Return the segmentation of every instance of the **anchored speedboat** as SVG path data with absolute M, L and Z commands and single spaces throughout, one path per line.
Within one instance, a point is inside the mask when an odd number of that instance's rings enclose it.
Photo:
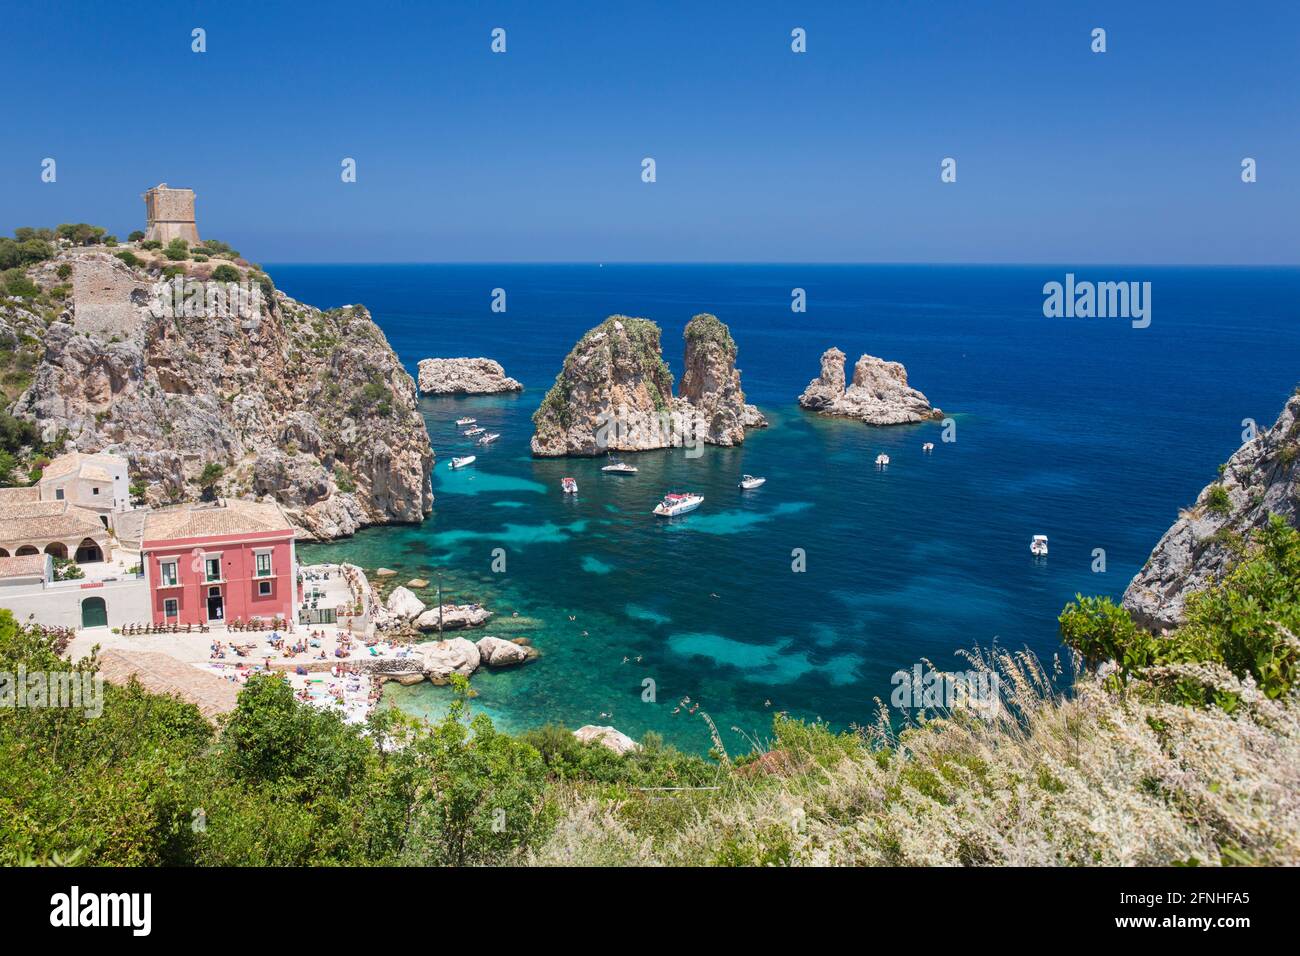
M 638 471 L 637 467 L 622 461 L 615 461 L 601 468 L 602 472 L 614 474 L 634 474 Z
M 1032 536 L 1030 548 L 1032 554 L 1036 556 L 1046 556 L 1048 553 L 1048 539 L 1046 535 L 1037 534 Z
M 454 470 L 462 468 L 472 464 L 476 461 L 476 456 L 471 455 L 469 456 L 452 458 L 449 464 L 449 469 Z
M 889 465 L 890 459 L 888 455 L 884 453 L 881 453 L 876 456 L 875 463 L 878 466 L 884 467 Z
M 476 426 L 466 429 L 462 434 L 466 437 L 473 437 L 484 433 L 487 430 L 481 426 Z
M 656 506 L 653 514 L 664 517 L 673 517 L 693 511 L 701 505 L 704 499 L 701 495 L 686 493 L 681 494 L 670 493 Z
M 744 474 L 739 484 L 740 488 L 746 490 L 757 488 L 764 484 L 767 479 L 764 477 L 757 477 L 746 474 Z
M 934 448 L 934 442 L 927 442 L 923 444 L 923 452 L 928 453 L 933 452 Z
M 456 425 L 461 426 L 472 425 L 476 424 L 477 419 L 470 417 L 464 417 L 456 420 Z
M 485 446 L 494 442 L 501 437 L 499 433 L 489 433 L 480 438 L 479 437 L 477 444 Z
M 566 494 L 576 495 L 578 491 L 578 486 L 576 480 L 571 477 L 564 477 L 561 483 L 563 492 Z

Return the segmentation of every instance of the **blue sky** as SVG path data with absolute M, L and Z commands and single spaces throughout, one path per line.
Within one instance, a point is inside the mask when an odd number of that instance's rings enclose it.
M 5 15 L 0 54 L 10 78 L 0 156 L 0 229 L 85 220 L 124 234 L 143 225 L 142 191 L 160 181 L 196 189 L 200 234 L 229 241 L 250 258 L 263 261 L 801 261 L 1295 264 L 1300 256 L 1300 3 L 1283 3 L 858 0 L 852 3 L 359 3 L 135 2 L 35 3 Z M 1246 155 L 1258 160 L 1259 182 L 1242 184 L 1239 165 Z M 957 158 L 957 183 L 939 182 L 942 158 Z M 489 51 L 492 28 L 507 29 L 507 54 Z M 806 28 L 808 53 L 790 52 L 792 28 Z M 358 182 L 340 182 L 342 158 L 357 159 Z M 1107 29 L 1107 53 L 1090 52 L 1092 28 Z M 207 53 L 190 52 L 193 27 L 207 29 Z M 58 162 L 57 183 L 39 180 L 45 156 Z M 641 182 L 641 159 L 656 159 L 657 183 Z

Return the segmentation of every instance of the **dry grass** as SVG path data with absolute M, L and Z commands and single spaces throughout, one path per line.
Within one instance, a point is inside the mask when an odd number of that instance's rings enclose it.
M 767 762 L 768 773 L 733 773 L 722 793 L 675 807 L 606 799 L 577 789 L 567 794 L 562 823 L 533 859 L 534 864 L 619 865 L 775 864 L 782 865 L 1047 865 L 1300 864 L 1300 724 L 1297 698 L 1272 702 L 1219 667 L 1165 668 L 1122 690 L 1096 675 L 1079 675 L 1069 696 L 1031 655 L 972 655 L 973 666 L 994 670 L 1001 679 L 1003 707 L 997 717 L 985 720 L 968 712 L 950 712 L 896 734 L 884 721 L 854 735 L 835 735 L 816 725 L 776 739 L 786 759 Z M 1234 714 L 1164 703 L 1154 691 L 1162 680 L 1191 677 L 1241 693 L 1243 703 Z

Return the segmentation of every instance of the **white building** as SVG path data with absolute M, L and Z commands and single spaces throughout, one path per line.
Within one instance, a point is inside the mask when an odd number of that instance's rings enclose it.
M 101 516 L 101 521 L 108 527 L 111 515 L 131 509 L 127 458 L 116 455 L 73 452 L 57 457 L 44 468 L 38 486 L 40 501 L 67 501 L 76 506 L 94 511 Z

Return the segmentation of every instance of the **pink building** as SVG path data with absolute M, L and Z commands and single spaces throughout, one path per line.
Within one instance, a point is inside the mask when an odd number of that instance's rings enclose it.
M 183 505 L 151 512 L 145 518 L 142 539 L 143 563 L 154 624 L 218 624 L 238 619 L 295 620 L 297 568 L 293 526 L 276 503 L 223 498 L 215 502 Z

